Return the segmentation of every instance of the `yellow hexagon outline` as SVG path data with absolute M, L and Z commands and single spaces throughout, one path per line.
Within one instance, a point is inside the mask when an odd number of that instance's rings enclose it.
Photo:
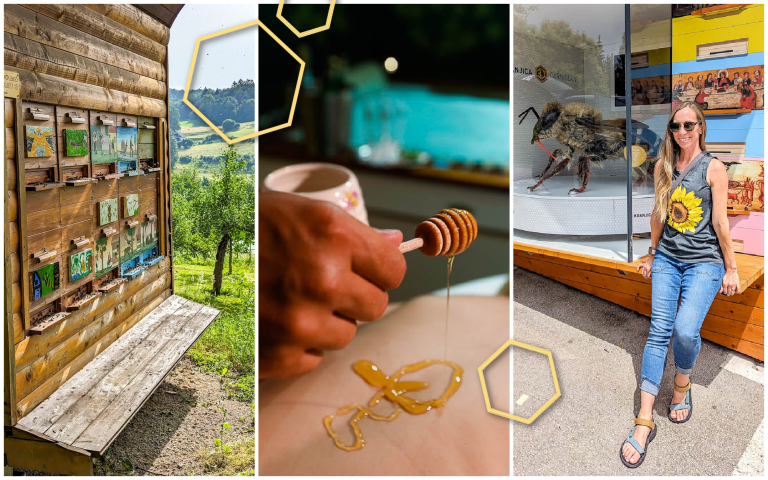
M 284 128 L 291 126 L 297 101 L 305 66 L 305 62 L 297 55 L 259 20 L 251 22 L 217 32 L 198 38 L 195 47 L 183 99 L 183 102 L 195 112 L 198 116 L 230 145 L 244 140 L 252 138 Z M 300 70 L 297 81 L 289 117 L 288 122 L 283 124 L 240 137 L 235 139 L 231 139 L 227 136 L 188 100 L 188 95 L 198 54 L 199 48 L 201 42 L 209 39 L 249 27 L 257 25 L 267 33 L 300 64 Z
M 483 363 L 478 369 L 487 410 L 489 413 L 500 416 L 526 424 L 530 424 L 560 397 L 561 393 L 552 356 L 551 351 L 536 347 L 516 341 L 510 339 L 506 342 Z M 528 419 L 509 413 L 498 410 L 491 407 L 489 396 L 483 372 L 484 369 L 504 351 L 511 345 L 522 348 L 546 355 L 548 357 L 556 391 L 555 395 L 553 396 Z
M 330 26 L 336 1 L 337 0 L 331 0 L 326 22 L 325 25 L 304 32 L 300 32 L 289 22 L 281 15 L 285 0 L 280 0 L 279 3 L 276 16 L 283 23 L 299 38 L 330 29 Z

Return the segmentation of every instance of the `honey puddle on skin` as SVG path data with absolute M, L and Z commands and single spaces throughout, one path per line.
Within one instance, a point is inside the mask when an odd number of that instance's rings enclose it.
M 380 388 L 366 405 L 353 404 L 342 407 L 335 414 L 324 417 L 323 424 L 337 447 L 345 451 L 354 451 L 362 449 L 366 444 L 359 422 L 366 418 L 378 421 L 391 422 L 398 418 L 402 410 L 415 415 L 423 414 L 433 409 L 444 406 L 461 385 L 463 368 L 457 364 L 446 360 L 427 360 L 402 367 L 396 374 L 387 377 L 372 361 L 360 360 L 353 367 L 354 371 L 369 384 Z M 427 401 L 419 401 L 406 396 L 405 393 L 423 390 L 430 386 L 425 382 L 413 381 L 399 381 L 403 375 L 421 370 L 433 365 L 446 365 L 453 369 L 449 385 L 439 398 Z M 331 426 L 337 416 L 348 414 L 354 410 L 358 412 L 348 421 L 355 437 L 355 443 L 351 445 L 344 444 Z M 450 277 L 455 256 L 447 256 L 447 282 L 444 357 L 447 357 L 448 343 L 448 332 L 450 301 Z M 371 409 L 378 405 L 383 397 L 394 405 L 395 409 L 390 415 L 378 415 Z
M 360 360 L 354 364 L 354 371 L 368 383 L 379 389 L 366 406 L 357 404 L 348 405 L 338 410 L 335 414 L 324 417 L 323 424 L 337 447 L 346 451 L 360 450 L 366 445 L 359 422 L 366 417 L 378 421 L 392 422 L 398 417 L 402 410 L 415 415 L 424 414 L 435 408 L 439 408 L 445 405 L 461 385 L 463 368 L 452 362 L 444 360 L 427 360 L 402 367 L 398 372 L 390 376 L 383 373 L 373 362 L 366 360 Z M 444 365 L 453 368 L 449 385 L 439 398 L 426 401 L 421 401 L 410 398 L 405 394 L 412 392 L 423 390 L 429 386 L 426 382 L 412 381 L 400 381 L 401 376 L 424 369 L 433 365 Z M 352 417 L 349 423 L 355 436 L 355 444 L 347 445 L 342 442 L 332 427 L 332 423 L 337 416 L 346 414 L 357 409 L 357 413 Z M 395 409 L 393 413 L 387 416 L 374 413 L 371 409 L 380 403 L 383 398 L 394 404 Z

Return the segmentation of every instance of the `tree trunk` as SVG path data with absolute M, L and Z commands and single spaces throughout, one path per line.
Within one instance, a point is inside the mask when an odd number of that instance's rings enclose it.
M 232 265 L 233 247 L 233 242 L 232 238 L 230 238 L 229 245 L 229 274 L 232 274 Z
M 214 280 L 213 291 L 214 295 L 219 295 L 221 290 L 223 269 L 226 256 L 226 251 L 230 238 L 229 234 L 225 234 L 219 243 L 217 249 L 214 271 Z

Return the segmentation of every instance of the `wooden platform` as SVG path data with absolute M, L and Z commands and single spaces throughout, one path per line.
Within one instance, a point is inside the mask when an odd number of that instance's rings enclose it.
M 102 455 L 181 358 L 220 313 L 215 309 L 172 295 L 34 409 L 14 426 L 14 436 L 37 438 L 58 444 L 75 452 L 82 451 L 92 455 Z
M 643 262 L 644 257 L 632 263 L 609 260 L 514 242 L 514 265 L 535 272 L 647 316 L 651 314 L 651 283 L 636 271 L 636 266 Z M 764 359 L 764 258 L 736 253 L 737 264 L 741 283 L 741 294 L 729 297 L 717 295 L 704 322 L 701 332 L 701 337 L 763 361 Z

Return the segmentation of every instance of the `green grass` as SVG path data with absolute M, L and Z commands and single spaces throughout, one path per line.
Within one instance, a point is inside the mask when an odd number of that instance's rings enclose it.
M 254 309 L 255 275 L 253 263 L 249 263 L 246 256 L 240 256 L 233 264 L 233 274 L 228 274 L 228 264 L 225 262 L 221 295 L 217 296 L 212 295 L 213 275 L 214 262 L 192 262 L 176 257 L 174 261 L 174 285 L 175 293 L 196 302 L 212 306 L 222 313 L 193 346 L 188 354 L 195 363 L 208 372 L 213 372 L 225 376 L 230 394 L 240 400 L 251 402 L 254 396 L 255 380 L 254 368 L 255 362 L 255 324 Z
M 251 437 L 230 446 L 223 447 L 218 447 L 212 451 L 202 456 L 207 474 L 219 476 L 254 476 L 255 438 Z
M 216 142 L 207 144 L 198 144 L 209 135 L 216 132 L 201 121 L 199 122 L 184 121 L 180 122 L 181 132 L 187 138 L 192 140 L 195 144 L 193 147 L 186 149 L 179 149 L 179 156 L 189 155 L 193 157 L 204 156 L 217 156 L 221 154 L 222 149 L 227 148 L 227 143 L 219 137 Z M 255 133 L 255 122 L 240 123 L 240 128 L 234 132 L 227 132 L 228 138 L 238 138 L 251 133 Z M 238 154 L 255 153 L 255 147 L 253 139 L 248 139 L 234 144 Z

